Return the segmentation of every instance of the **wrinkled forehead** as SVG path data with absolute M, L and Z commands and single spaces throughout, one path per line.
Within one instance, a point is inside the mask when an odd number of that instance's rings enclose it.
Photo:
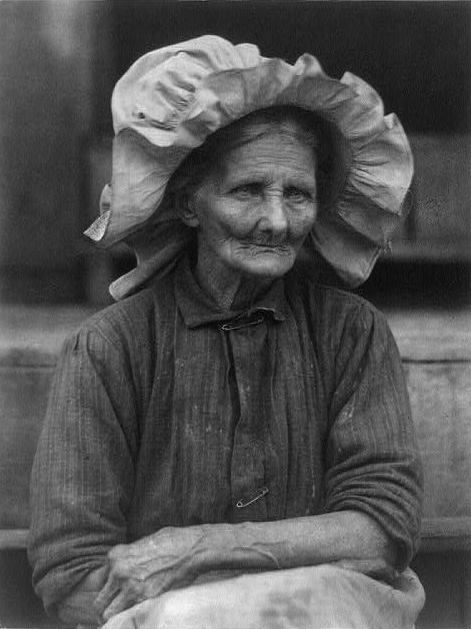
M 256 172 L 258 167 L 271 163 L 275 167 L 285 167 L 315 174 L 316 166 L 316 153 L 318 145 L 317 135 L 313 126 L 299 113 L 291 108 L 276 110 L 264 110 L 255 112 L 235 122 L 218 132 L 209 140 L 207 148 L 210 155 L 205 180 L 227 176 L 229 171 L 233 173 L 247 170 Z
M 306 180 L 311 186 L 315 184 L 316 176 L 316 164 L 315 151 L 310 142 L 305 142 L 303 138 L 298 136 L 297 130 L 293 125 L 271 127 L 262 124 L 255 125 L 248 140 L 243 142 L 236 142 L 222 153 L 207 177 L 207 181 L 211 180 L 219 183 L 237 181 L 282 181 L 299 182 Z

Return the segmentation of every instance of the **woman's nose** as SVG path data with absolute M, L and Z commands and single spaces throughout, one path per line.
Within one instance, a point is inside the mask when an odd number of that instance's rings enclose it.
M 259 227 L 262 231 L 270 233 L 274 235 L 282 235 L 287 231 L 288 223 L 284 199 L 282 195 L 271 195 L 263 200 L 262 215 L 259 225 Z

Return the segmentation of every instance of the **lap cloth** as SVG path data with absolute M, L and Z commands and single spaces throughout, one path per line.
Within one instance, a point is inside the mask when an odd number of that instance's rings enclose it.
M 195 585 L 182 589 L 170 591 L 156 598 L 142 602 L 110 619 L 102 629 L 283 629 L 287 628 L 326 629 L 381 629 L 412 628 L 425 600 L 424 591 L 416 575 L 409 569 L 402 573 L 392 585 L 378 581 L 360 573 L 328 565 L 252 574 Z

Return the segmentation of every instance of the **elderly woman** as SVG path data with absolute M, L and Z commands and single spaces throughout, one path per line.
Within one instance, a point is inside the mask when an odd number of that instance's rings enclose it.
M 262 57 L 256 47 L 208 36 L 152 52 L 138 60 L 117 84 L 112 101 L 115 131 L 112 186 L 103 192 L 101 216 L 86 233 L 106 246 L 125 240 L 137 253 L 137 267 L 110 287 L 117 303 L 91 318 L 64 345 L 33 470 L 30 558 L 34 569 L 34 583 L 47 608 L 67 622 L 129 627 L 411 627 L 424 601 L 421 585 L 407 566 L 418 545 L 422 487 L 421 471 L 398 350 L 382 315 L 360 297 L 317 282 L 319 253 L 350 286 L 365 280 L 401 215 L 412 174 L 412 160 L 408 142 L 395 116 L 384 116 L 381 100 L 370 86 L 348 73 L 339 82 L 326 76 L 313 56 L 303 55 L 295 65 Z

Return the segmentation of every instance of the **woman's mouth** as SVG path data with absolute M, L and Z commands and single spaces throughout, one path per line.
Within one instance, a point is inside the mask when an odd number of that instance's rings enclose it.
M 290 247 L 286 245 L 261 243 L 252 243 L 245 246 L 247 250 L 254 254 L 263 254 L 265 253 L 281 255 L 285 255 L 290 252 Z
M 286 242 L 276 242 L 254 241 L 247 241 L 241 243 L 243 247 L 250 248 L 255 247 L 264 249 L 273 250 L 287 250 L 289 247 Z

